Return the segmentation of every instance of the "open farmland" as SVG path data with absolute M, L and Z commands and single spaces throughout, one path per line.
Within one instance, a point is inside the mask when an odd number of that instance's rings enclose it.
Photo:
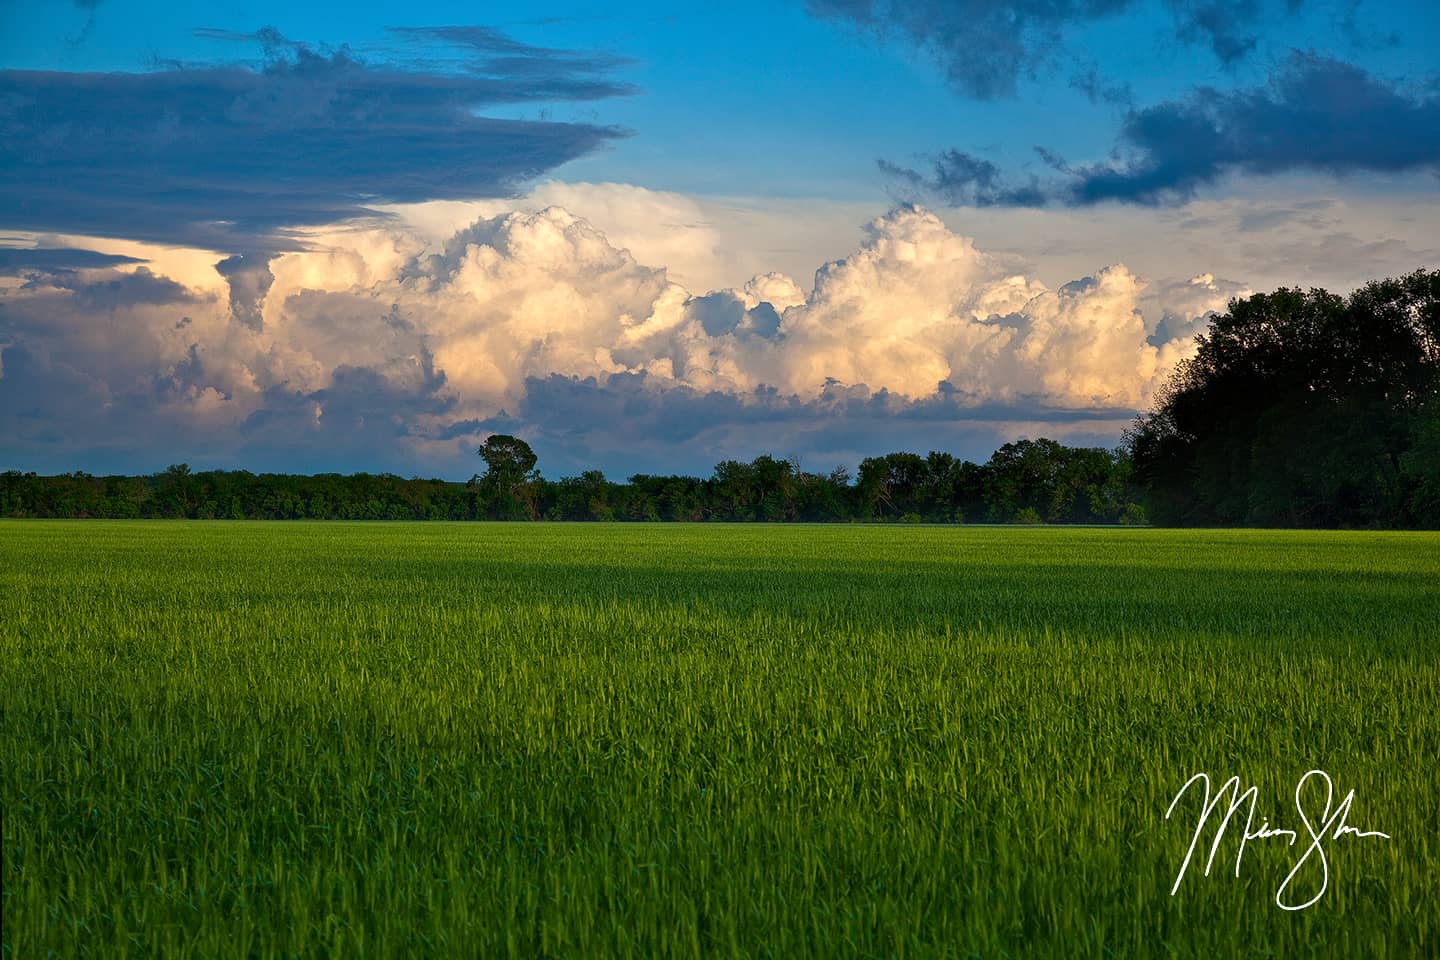
M 1440 535 L 878 526 L 139 523 L 0 523 L 0 798 L 3 802 L 3 956 L 733 955 L 738 956 L 1438 956 L 1440 940 Z M 1356 794 L 1350 824 L 1392 836 L 1327 844 L 1329 887 L 1315 907 L 1290 913 L 1275 906 L 1276 890 L 1300 852 L 1274 840 L 1251 843 L 1237 880 L 1232 835 L 1208 878 L 1194 864 L 1176 896 L 1169 895 L 1196 817 L 1164 819 L 1174 793 L 1197 771 L 1259 786 L 1259 814 L 1296 829 L 1295 781 L 1316 767 Z

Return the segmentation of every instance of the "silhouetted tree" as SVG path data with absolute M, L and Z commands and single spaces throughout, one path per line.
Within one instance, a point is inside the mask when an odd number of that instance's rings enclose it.
M 1440 272 L 1419 271 L 1406 277 L 1372 283 L 1345 299 L 1321 290 L 1284 289 L 1235 301 L 1197 341 L 1196 355 L 1180 365 L 1159 395 L 1155 411 L 1139 420 L 1126 439 L 1139 483 L 1146 488 L 1151 519 L 1169 524 L 1303 526 L 1371 526 L 1415 522 L 1408 498 L 1427 488 L 1424 438 L 1440 375 Z
M 540 478 L 535 469 L 537 458 L 530 446 L 523 440 L 509 435 L 495 434 L 485 440 L 477 452 L 486 464 L 485 474 L 471 477 L 471 482 L 480 492 L 481 506 L 492 519 L 532 519 L 536 516 L 535 483 Z

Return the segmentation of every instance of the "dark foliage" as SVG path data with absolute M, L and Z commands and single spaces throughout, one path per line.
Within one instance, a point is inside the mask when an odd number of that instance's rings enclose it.
M 709 478 L 637 475 L 625 483 L 610 482 L 599 470 L 551 482 L 537 475 L 533 451 L 517 438 L 496 436 L 482 449 L 487 471 L 464 483 L 365 474 L 301 476 L 218 471 L 194 473 L 183 464 L 146 477 L 97 477 L 82 473 L 45 477 L 12 471 L 0 475 L 0 517 L 425 520 L 527 519 L 621 521 L 849 521 L 1012 522 L 1032 517 L 1049 522 L 1143 522 L 1127 459 L 1114 451 L 1068 448 L 1048 439 L 1007 444 L 982 466 L 935 451 L 927 457 L 901 453 L 863 460 L 854 484 L 845 469 L 811 474 L 791 462 L 763 455 L 750 462 L 723 461 Z
M 1166 525 L 1313 527 L 1440 527 L 1440 272 L 1419 271 L 1404 277 L 1371 283 L 1346 299 L 1321 290 L 1284 289 L 1235 301 L 1198 341 L 1198 353 L 1177 370 L 1152 413 L 1140 419 L 1126 440 L 1151 518 Z
M 536 515 L 535 495 L 540 474 L 534 470 L 537 458 L 530 446 L 523 440 L 509 435 L 495 434 L 488 438 L 477 451 L 486 464 L 485 474 L 473 476 L 467 485 L 479 492 L 479 501 L 484 507 L 487 518 L 505 520 L 534 519 Z

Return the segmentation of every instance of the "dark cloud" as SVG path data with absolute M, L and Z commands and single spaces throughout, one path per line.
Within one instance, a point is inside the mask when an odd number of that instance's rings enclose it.
M 509 76 L 549 76 L 561 78 L 574 74 L 602 74 L 632 63 L 630 59 L 601 52 L 544 47 L 522 43 L 495 29 L 482 25 L 429 27 L 397 27 L 390 30 L 393 35 L 418 44 L 427 43 L 440 48 L 451 47 L 479 57 L 466 58 L 465 68 L 469 70 L 483 69 Z
M 93 443 L 103 438 L 93 425 L 104 417 L 112 396 L 102 381 L 64 362 L 55 362 L 28 344 L 6 342 L 5 318 L 0 314 L 0 441 L 0 463 L 5 468 L 49 469 L 64 472 L 78 468 L 63 465 L 65 455 L 73 460 L 88 451 L 99 466 L 106 459 L 94 457 Z M 76 430 L 85 432 L 87 443 L 76 444 L 71 441 Z M 58 448 L 65 452 L 60 458 L 47 455 Z
M 87 12 L 87 18 L 78 35 L 67 40 L 72 47 L 78 46 L 86 41 L 94 29 L 96 10 L 100 4 L 101 0 L 74 0 L 74 6 Z
M 1337 176 L 1440 170 L 1440 94 L 1409 94 L 1352 65 L 1309 53 L 1294 53 L 1263 88 L 1233 91 L 1202 87 L 1181 100 L 1129 111 L 1123 119 L 1112 161 L 1084 166 L 1071 165 L 1046 149 L 1036 148 L 1043 161 L 1060 175 L 1046 180 L 1008 178 L 995 164 L 954 149 L 934 157 L 927 173 L 881 161 L 882 168 L 904 187 L 955 205 L 1032 207 L 1050 205 L 1084 206 L 1108 201 L 1154 205 L 1187 201 L 1201 188 L 1233 173 L 1263 176 L 1309 171 Z
M 1260 0 L 1166 0 L 1176 13 L 1180 38 L 1207 45 L 1221 62 L 1228 65 L 1238 62 L 1254 51 L 1259 38 L 1250 28 L 1259 20 L 1263 5 Z M 1294 12 L 1300 5 L 1299 0 L 1289 0 L 1288 7 Z
M 502 105 L 590 101 L 626 94 L 632 89 L 603 75 L 616 61 L 510 42 L 488 30 L 488 60 L 476 48 L 480 34 L 450 34 L 442 28 L 398 33 L 399 46 L 378 58 L 361 58 L 345 48 L 326 50 L 288 40 L 271 28 L 243 39 L 266 50 L 261 65 L 169 64 L 145 73 L 0 72 L 0 224 L 13 228 L 114 236 L 199 246 L 235 253 L 265 253 L 300 245 L 285 229 L 371 215 L 372 204 L 508 196 L 523 182 L 611 142 L 624 132 L 594 124 L 489 118 L 477 112 Z
M 0 469 L 150 471 L 179 460 L 198 466 L 317 472 L 363 470 L 464 477 L 475 471 L 474 445 L 495 430 L 524 436 L 536 446 L 545 475 L 555 477 L 597 467 L 618 478 L 637 472 L 708 474 L 716 461 L 767 454 L 798 457 L 808 469 L 853 468 L 862 457 L 900 450 L 942 449 L 980 461 L 1007 440 L 1043 434 L 1089 445 L 1112 446 L 1135 413 L 1128 409 L 1067 409 L 1023 399 L 1009 404 L 983 403 L 944 382 L 936 395 L 916 402 L 886 391 L 832 382 L 818 397 L 806 400 L 763 387 L 745 396 L 659 383 L 642 373 L 583 378 L 559 375 L 526 379 L 524 396 L 513 411 L 482 420 L 459 417 L 444 390 L 445 378 L 422 350 L 408 375 L 361 366 L 339 366 L 325 389 L 299 392 L 282 383 L 266 388 L 258 409 L 236 426 L 207 425 L 184 406 L 212 382 L 202 354 L 193 347 L 175 363 L 145 376 L 109 377 L 86 369 L 80 357 L 40 345 L 8 343 L 0 338 Z
M 446 471 L 459 478 L 465 469 L 468 437 L 448 446 L 451 454 L 418 458 L 408 441 L 428 439 L 414 424 L 428 417 L 445 416 L 453 402 L 437 394 L 446 381 L 422 354 L 411 377 L 396 378 L 367 367 L 339 366 L 325 390 L 297 391 L 282 385 L 266 389 L 259 409 L 237 425 L 218 425 L 194 416 L 193 400 L 212 387 L 203 356 L 193 345 L 179 361 L 145 376 L 110 377 L 86 368 L 64 350 L 38 343 L 7 343 L 0 322 L 0 467 L 63 473 L 79 468 L 95 472 L 149 472 L 181 460 L 196 466 L 310 472 L 384 470 L 406 473 Z
M 1066 27 L 1119 13 L 1132 5 L 1132 0 L 977 0 L 965 4 L 948 0 L 807 0 L 807 7 L 814 16 L 848 22 L 860 30 L 884 36 L 899 35 L 938 60 L 950 83 L 963 93 L 982 100 L 1013 96 L 1019 80 L 1032 74 L 1057 52 Z
M 106 254 L 91 250 L 72 248 L 17 248 L 0 246 L 0 274 L 13 274 L 29 272 L 52 273 L 77 270 L 103 268 L 147 262 L 142 259 L 123 255 Z
M 1186 98 L 1130 112 L 1124 120 L 1119 139 L 1125 161 L 1086 168 L 1068 189 L 1072 203 L 1085 204 L 1108 200 L 1154 203 L 1188 199 L 1197 189 L 1233 172 L 1266 175 L 1297 171 L 1311 171 L 1339 175 L 1440 169 L 1440 96 L 1411 96 L 1354 66 L 1314 54 L 1295 53 L 1264 88 L 1232 92 L 1203 87 Z
M 1131 107 L 1134 102 L 1134 91 L 1128 84 L 1110 81 L 1103 77 L 1098 67 L 1092 64 L 1076 71 L 1070 82 L 1071 87 L 1081 92 L 1093 103 L 1119 107 Z
M 1349 46 L 1356 50 L 1385 49 L 1399 46 L 1402 42 L 1401 31 L 1377 23 L 1372 11 L 1361 12 L 1365 0 L 1337 0 L 1338 9 L 1333 18 L 1333 29 L 1345 39 Z
M 1135 411 L 1120 409 L 1066 409 L 1023 400 L 1010 404 L 982 403 L 944 382 L 935 396 L 916 402 L 886 391 L 833 382 L 817 397 L 806 401 L 764 387 L 747 396 L 675 386 L 661 390 L 643 374 L 620 373 L 599 380 L 558 375 L 527 379 L 524 400 L 513 414 L 465 426 L 475 432 L 503 431 L 526 435 L 542 458 L 540 465 L 549 477 L 598 466 L 617 478 L 634 472 L 707 474 L 717 461 L 729 458 L 749 459 L 766 452 L 781 457 L 798 456 L 806 468 L 827 470 L 836 465 L 855 466 L 862 457 L 903 450 L 941 449 L 982 461 L 1000 444 L 1040 429 L 1086 445 L 1113 446 Z
M 899 36 L 936 59 L 952 85 L 967 96 L 985 100 L 1014 96 L 1018 82 L 1065 58 L 1067 31 L 1139 10 L 1140 0 L 807 0 L 806 7 L 816 17 L 844 22 L 861 31 L 882 36 Z M 1258 43 L 1254 28 L 1280 6 L 1275 0 L 1164 0 L 1174 19 L 1174 36 L 1181 41 L 1207 45 L 1224 64 L 1232 64 L 1252 52 Z M 1284 0 L 1282 9 L 1294 13 L 1302 6 L 1302 0 Z
M 753 336 L 772 338 L 777 334 L 780 323 L 779 314 L 770 303 L 761 303 L 752 309 L 747 309 L 741 299 L 731 291 L 719 291 L 707 295 L 691 298 L 686 305 L 699 322 L 707 335 L 717 337 L 732 334 L 742 337 Z
M 391 28 L 391 32 L 403 36 L 435 40 L 487 53 L 523 56 L 546 55 L 571 55 L 573 51 L 561 51 L 529 45 L 514 39 L 494 28 L 478 25 L 461 25 L 457 26 L 401 27 Z
M 269 268 L 268 258 L 261 256 L 249 256 L 237 255 L 218 262 L 215 266 L 216 271 L 226 280 L 229 288 L 232 319 L 253 330 L 259 331 L 263 328 L 262 311 L 265 296 L 275 280 Z
M 991 162 L 957 150 L 949 150 L 934 158 L 929 173 L 924 173 L 881 160 L 879 167 L 902 187 L 901 191 L 915 194 L 904 199 L 919 200 L 928 197 L 938 197 L 948 204 L 979 207 L 998 206 L 1032 207 L 1046 205 L 1048 198 L 1040 182 L 1032 177 L 1028 183 L 1016 184 L 1008 182 L 997 165 Z
M 428 354 L 417 356 L 412 376 L 397 379 L 371 367 L 339 366 L 334 372 L 330 385 L 318 391 L 296 392 L 281 384 L 266 391 L 261 408 L 239 425 L 238 435 L 229 438 L 233 450 L 242 455 L 253 455 L 267 462 L 328 464 L 341 463 L 362 464 L 379 456 L 388 466 L 397 463 L 405 440 L 430 438 L 415 423 L 429 417 L 444 416 L 453 406 L 453 400 L 439 394 L 445 383 L 444 373 L 435 370 Z
M 147 267 L 141 266 L 131 273 L 113 272 L 98 279 L 86 278 L 69 271 L 50 275 L 32 282 L 70 292 L 73 296 L 73 304 L 83 310 L 113 310 L 145 305 L 175 305 L 196 302 L 195 296 L 185 287 L 165 277 L 154 274 Z

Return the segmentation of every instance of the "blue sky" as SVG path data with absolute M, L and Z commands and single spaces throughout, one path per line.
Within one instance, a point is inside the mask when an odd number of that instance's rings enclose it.
M 977 101 L 948 82 L 932 51 L 917 50 L 902 34 L 879 38 L 840 19 L 813 16 L 803 2 L 631 3 L 621 13 L 590 3 L 430 3 L 421 11 L 390 3 L 304 4 L 254 2 L 236 4 L 101 1 L 90 3 L 4 4 L 7 27 L 0 54 L 11 69 L 137 72 L 159 59 L 199 63 L 259 58 L 260 49 L 196 35 L 203 26 L 246 34 L 271 25 L 287 37 L 321 46 L 348 45 L 361 56 L 385 57 L 394 46 L 387 27 L 484 23 L 527 43 L 607 52 L 632 60 L 614 75 L 639 87 L 636 95 L 601 104 L 536 104 L 492 114 L 599 120 L 633 130 L 632 139 L 557 172 L 568 179 L 639 182 L 659 190 L 868 198 L 884 191 L 874 165 L 880 155 L 903 161 L 955 146 L 1022 169 L 1042 169 L 1031 148 L 1041 144 L 1077 161 L 1101 160 L 1113 143 L 1118 109 L 1089 99 L 1073 82 L 1092 71 L 1107 87 L 1129 86 L 1141 106 L 1178 97 L 1203 84 L 1221 89 L 1254 87 L 1293 50 L 1314 51 L 1353 63 L 1395 82 L 1420 87 L 1436 82 L 1440 8 L 1423 0 L 1307 0 L 1292 14 L 1288 0 L 1253 0 L 1264 14 L 1239 29 L 1258 38 L 1253 53 L 1227 65 L 1202 43 L 1176 37 L 1176 17 L 1164 2 L 1130 2 L 1121 13 L 1062 26 L 1063 46 L 1031 76 L 1020 76 L 1015 97 Z M 1217 9 L 1246 7 L 1220 0 Z
M 1349 288 L 1369 278 L 1435 264 L 1440 128 L 1440 8 L 1420 0 L 1028 0 L 1015 3 L 861 0 L 602 7 L 587 3 L 201 4 L 99 0 L 39 5 L 0 0 L 0 391 L 0 467 L 146 471 L 183 458 L 200 465 L 464 473 L 485 433 L 501 428 L 532 438 L 551 474 L 596 464 L 611 472 L 706 469 L 721 456 L 798 455 L 827 467 L 899 445 L 980 456 L 1021 434 L 1109 444 L 1227 297 L 1288 283 Z

